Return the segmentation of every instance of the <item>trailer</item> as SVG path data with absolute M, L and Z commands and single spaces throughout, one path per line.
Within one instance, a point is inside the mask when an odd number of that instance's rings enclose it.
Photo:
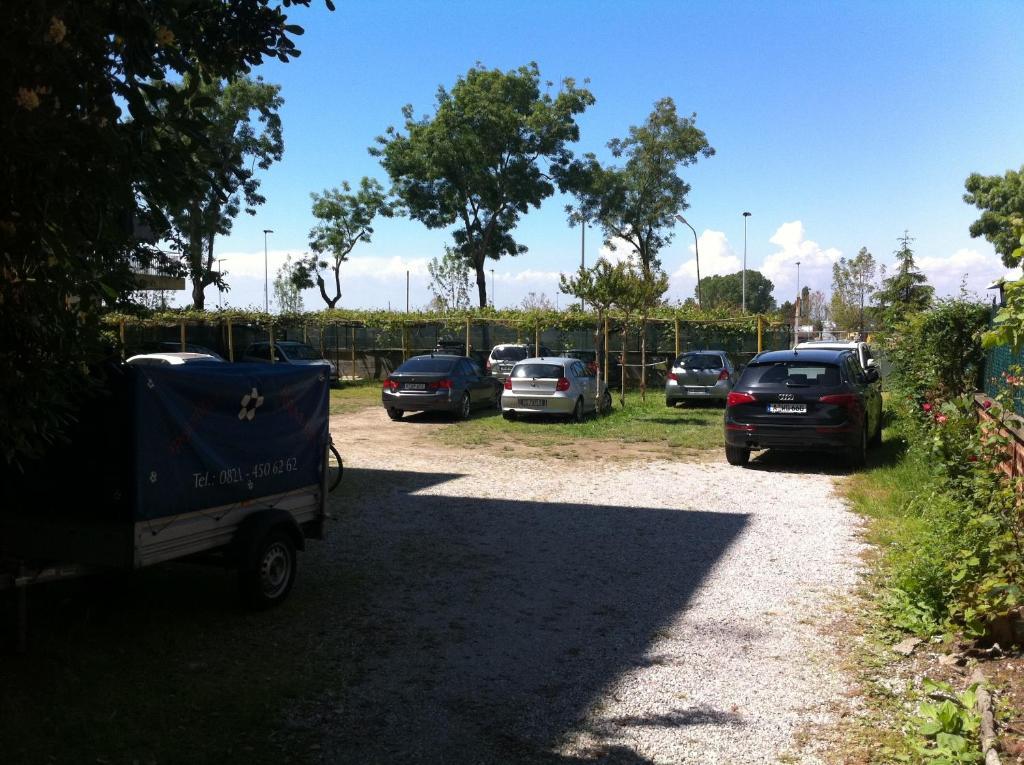
M 15 588 L 18 600 L 20 644 L 25 641 L 26 589 L 33 585 L 101 571 L 131 570 L 175 560 L 214 562 L 237 569 L 240 593 L 252 607 L 265 608 L 282 602 L 293 587 L 297 570 L 296 551 L 305 549 L 306 539 L 323 539 L 326 518 L 329 380 L 325 369 L 287 365 L 210 364 L 171 366 L 110 366 L 99 389 L 84 397 L 67 442 L 56 446 L 44 459 L 5 469 L 0 493 L 0 589 Z

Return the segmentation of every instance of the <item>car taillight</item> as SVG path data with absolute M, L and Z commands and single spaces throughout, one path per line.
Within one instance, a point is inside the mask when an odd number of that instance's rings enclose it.
M 727 369 L 722 369 L 718 377 L 719 382 L 720 381 L 729 379 L 729 374 Z
M 678 381 L 678 377 L 674 372 L 670 372 L 668 375 L 668 380 L 673 381 Z
M 835 394 L 823 396 L 818 399 L 820 403 L 830 404 L 851 410 L 859 410 L 861 407 L 861 399 L 855 394 L 846 393 L 842 394 Z
M 555 389 L 557 391 L 567 391 L 570 387 L 570 383 L 568 379 L 564 377 L 560 377 L 557 382 Z
M 505 390 L 512 390 L 512 382 L 511 377 L 507 377 L 504 381 L 503 386 Z
M 728 394 L 727 399 L 727 407 L 732 407 L 748 403 L 752 403 L 756 402 L 756 398 L 752 395 L 748 393 L 738 392 L 733 391 Z
M 393 391 L 399 389 L 399 384 L 397 381 L 390 379 L 386 379 L 383 381 L 382 388 L 385 390 L 389 390 Z
M 452 380 L 445 378 L 429 384 L 427 388 L 434 390 L 444 389 L 448 390 L 452 389 L 453 385 Z

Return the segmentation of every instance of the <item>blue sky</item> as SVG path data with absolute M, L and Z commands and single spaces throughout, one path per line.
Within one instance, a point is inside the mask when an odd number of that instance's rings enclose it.
M 693 112 L 717 154 L 682 172 L 692 186 L 687 217 L 700 234 L 701 275 L 739 271 L 743 250 L 743 210 L 749 210 L 747 267 L 761 269 L 775 282 L 777 300 L 790 299 L 796 290 L 796 259 L 801 261 L 801 283 L 829 292 L 832 260 L 866 246 L 880 262 L 891 262 L 897 236 L 909 228 L 919 263 L 942 293 L 956 292 L 965 273 L 969 289 L 978 292 L 1003 271 L 989 243 L 969 236 L 968 227 L 978 212 L 962 202 L 963 180 L 972 172 L 995 174 L 1024 165 L 1024 2 L 818 2 L 812 3 L 556 2 L 418 2 L 358 3 L 341 1 L 333 14 L 321 7 L 292 9 L 291 20 L 307 29 L 298 42 L 304 55 L 287 65 L 271 62 L 255 73 L 282 86 L 285 158 L 262 176 L 267 202 L 254 218 L 240 216 L 231 235 L 215 242 L 233 290 L 224 297 L 230 305 L 263 304 L 263 228 L 270 228 L 271 272 L 285 254 L 308 251 L 311 193 L 368 175 L 388 181 L 367 148 L 388 125 L 401 123 L 401 106 L 411 102 L 417 115 L 432 112 L 436 88 L 450 85 L 475 62 L 506 69 L 536 60 L 545 79 L 587 78 L 598 102 L 582 116 L 579 151 L 603 151 L 604 143 L 644 120 L 657 99 L 671 95 L 682 113 Z M 425 262 L 441 254 L 450 234 L 402 218 L 379 223 L 372 244 L 361 244 L 342 268 L 342 307 L 405 307 L 405 270 L 410 270 L 413 307 L 429 302 Z M 497 305 L 515 305 L 531 290 L 555 298 L 558 272 L 573 270 L 579 262 L 579 229 L 567 228 L 561 198 L 554 197 L 524 218 L 516 234 L 530 252 L 495 263 Z M 683 228 L 661 258 L 672 279 L 671 298 L 693 295 L 693 239 Z M 600 255 L 599 237 L 592 230 L 587 237 L 587 262 Z M 323 306 L 317 292 L 304 294 L 307 309 Z

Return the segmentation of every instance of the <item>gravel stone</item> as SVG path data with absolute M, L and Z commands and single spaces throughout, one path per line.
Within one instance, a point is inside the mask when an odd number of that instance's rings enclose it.
M 389 423 L 377 408 L 333 422 L 345 460 L 345 481 L 331 501 L 336 518 L 327 541 L 307 552 L 303 579 L 343 568 L 358 583 L 336 604 L 346 643 L 337 647 L 347 678 L 323 700 L 318 731 L 322 762 L 767 763 L 785 754 L 787 762 L 819 762 L 813 748 L 794 734 L 827 724 L 847 685 L 834 656 L 843 636 L 830 633 L 831 606 L 852 591 L 859 577 L 859 522 L 834 492 L 834 477 L 790 462 L 739 468 L 717 463 L 502 458 L 491 450 L 443 449 L 415 434 L 416 424 Z M 366 431 L 385 431 L 388 438 L 364 438 Z

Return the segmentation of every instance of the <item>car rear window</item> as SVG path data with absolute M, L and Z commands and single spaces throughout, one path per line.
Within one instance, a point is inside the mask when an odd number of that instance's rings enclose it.
M 723 367 L 723 362 L 720 356 L 716 354 L 685 354 L 676 359 L 675 366 L 679 367 L 698 370 L 709 369 L 719 369 Z
M 512 376 L 518 378 L 534 378 L 555 379 L 563 377 L 565 373 L 563 367 L 557 364 L 530 363 L 517 365 L 513 370 Z
M 419 357 L 407 360 L 395 370 L 395 374 L 448 373 L 454 367 L 455 361 L 449 358 Z
M 511 346 L 509 347 L 499 347 L 492 350 L 492 359 L 500 361 L 519 361 L 528 357 L 527 348 Z
M 789 361 L 763 364 L 756 364 L 747 366 L 738 386 L 765 387 L 779 386 L 796 387 L 810 386 L 817 387 L 834 387 L 840 384 L 841 378 L 839 367 L 835 365 L 802 361 Z

